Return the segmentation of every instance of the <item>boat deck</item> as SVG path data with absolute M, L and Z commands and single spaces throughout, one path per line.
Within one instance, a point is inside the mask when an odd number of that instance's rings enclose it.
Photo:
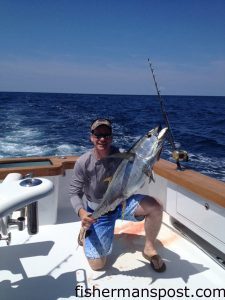
M 189 299 L 224 299 L 225 277 L 225 270 L 199 248 L 170 227 L 166 213 L 157 241 L 158 251 L 165 261 L 168 269 L 163 273 L 157 273 L 152 270 L 147 260 L 142 257 L 142 251 L 144 243 L 144 236 L 143 223 L 133 223 L 125 221 L 117 221 L 115 232 L 115 236 L 113 252 L 108 261 L 104 271 L 95 271 L 91 270 L 84 256 L 82 247 L 77 247 L 77 237 L 80 227 L 80 222 L 59 223 L 54 225 L 46 225 L 40 226 L 38 235 L 29 236 L 26 230 L 13 232 L 11 245 L 6 247 L 5 242 L 0 241 L 0 296 L 1 300 L 22 299 L 44 299 L 48 300 L 63 299 L 75 299 L 79 298 L 88 299 L 98 298 L 103 299 Z M 90 289 L 85 296 L 85 288 Z

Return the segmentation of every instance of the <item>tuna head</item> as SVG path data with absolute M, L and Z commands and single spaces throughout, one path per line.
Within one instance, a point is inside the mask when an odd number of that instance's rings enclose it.
M 156 128 L 148 132 L 143 138 L 141 143 L 137 149 L 136 150 L 136 155 L 142 157 L 144 161 L 148 164 L 152 165 L 156 162 L 155 161 L 159 159 L 163 144 L 164 140 L 165 140 L 168 128 L 164 128 L 160 131 L 157 126 Z
M 161 130 L 160 130 L 156 127 L 147 133 L 139 142 L 135 150 L 135 154 L 139 167 L 145 175 L 146 175 L 150 178 L 152 178 L 152 170 L 153 166 L 157 160 L 159 160 L 164 140 L 165 140 L 167 131 L 169 129 L 165 128 Z

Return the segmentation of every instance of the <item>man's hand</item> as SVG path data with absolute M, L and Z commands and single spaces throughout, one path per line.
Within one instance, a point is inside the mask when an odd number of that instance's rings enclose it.
M 78 212 L 80 219 L 81 217 L 81 221 L 82 227 L 86 229 L 86 230 L 89 229 L 89 228 L 92 224 L 96 222 L 96 220 L 92 218 L 90 213 L 88 213 L 85 209 L 82 208 L 79 210 L 79 214 Z

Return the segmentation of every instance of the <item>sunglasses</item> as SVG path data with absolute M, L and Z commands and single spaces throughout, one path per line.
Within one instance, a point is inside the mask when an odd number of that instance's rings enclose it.
M 94 136 L 98 139 L 99 139 L 103 138 L 108 139 L 112 137 L 112 134 L 95 134 L 93 133 Z

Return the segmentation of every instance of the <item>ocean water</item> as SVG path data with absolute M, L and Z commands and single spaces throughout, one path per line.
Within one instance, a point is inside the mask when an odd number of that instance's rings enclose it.
M 133 143 L 149 130 L 158 125 L 165 125 L 157 96 L 115 95 L 63 94 L 45 93 L 16 93 L 0 92 L 0 158 L 11 157 L 62 155 L 80 155 L 92 147 L 89 138 L 89 125 L 95 118 L 102 117 L 110 118 L 113 122 L 114 138 L 114 144 L 122 149 L 129 149 Z M 225 182 L 225 97 L 199 96 L 163 96 L 165 107 L 176 144 L 181 149 L 188 151 L 190 159 L 188 163 L 182 163 L 186 168 L 190 168 Z M 171 161 L 171 145 L 166 141 L 161 157 Z

